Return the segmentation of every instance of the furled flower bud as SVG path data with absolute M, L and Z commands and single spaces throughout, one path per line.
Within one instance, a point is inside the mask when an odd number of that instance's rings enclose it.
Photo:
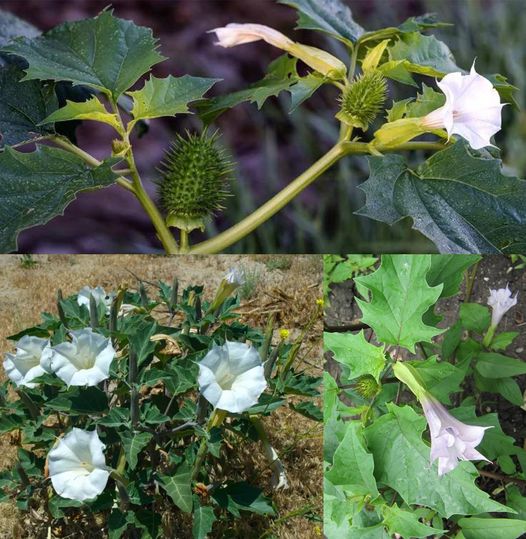
M 218 39 L 217 45 L 227 48 L 242 44 L 263 40 L 270 44 L 287 52 L 291 55 L 301 60 L 307 65 L 321 74 L 330 78 L 340 79 L 345 77 L 347 70 L 345 65 L 337 58 L 323 50 L 299 43 L 293 41 L 280 32 L 265 25 L 248 23 L 244 24 L 231 23 L 224 27 L 216 28 L 209 31 L 215 33 Z
M 72 342 L 65 342 L 53 347 L 50 362 L 51 370 L 69 386 L 94 386 L 109 377 L 110 366 L 115 356 L 115 351 L 110 340 L 97 333 L 93 332 L 91 328 L 71 331 Z
M 518 291 L 513 297 L 507 285 L 506 288 L 502 288 L 495 290 L 490 288 L 490 295 L 487 301 L 488 305 L 492 308 L 492 315 L 491 326 L 497 327 L 505 313 L 517 304 Z
M 25 386 L 31 388 L 35 387 L 37 384 L 31 381 L 48 372 L 48 363 L 47 359 L 50 352 L 49 341 L 48 339 L 25 335 L 16 343 L 16 354 L 6 353 L 3 364 L 6 374 L 10 379 L 14 383 L 18 386 Z
M 267 385 L 260 355 L 255 348 L 243 343 L 227 341 L 223 346 L 214 346 L 199 364 L 199 374 L 198 379 L 199 391 L 215 408 L 233 413 L 241 413 L 257 403 L 260 396 Z
M 77 428 L 73 428 L 70 432 L 60 439 L 49 453 L 47 459 L 49 474 L 53 487 L 60 497 L 82 501 L 94 499 L 104 491 L 110 474 L 109 470 L 106 466 L 104 452 L 105 446 L 101 441 L 96 430 L 88 431 Z
M 375 70 L 371 70 L 366 72 L 354 80 L 350 86 L 345 89 L 340 99 L 341 105 L 340 111 L 336 116 L 339 120 L 352 127 L 357 127 L 363 130 L 367 129 L 377 116 L 381 110 L 386 98 L 387 88 L 386 82 L 382 72 Z
M 217 133 L 209 136 L 206 132 L 200 135 L 187 133 L 185 137 L 178 135 L 168 151 L 160 170 L 162 177 L 159 182 L 159 193 L 162 206 L 167 214 L 167 224 L 189 231 L 204 227 L 204 219 L 223 209 L 223 203 L 228 193 L 227 187 L 232 169 L 232 164 L 217 144 L 218 137 Z

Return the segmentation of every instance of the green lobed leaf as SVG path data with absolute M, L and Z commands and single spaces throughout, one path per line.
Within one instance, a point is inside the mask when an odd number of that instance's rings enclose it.
M 97 387 L 70 387 L 67 391 L 59 393 L 59 395 L 48 401 L 45 405 L 49 409 L 65 412 L 73 416 L 84 415 L 100 414 L 107 411 L 108 407 L 108 399 L 105 393 Z
M 524 520 L 501 518 L 463 518 L 458 521 L 465 539 L 515 539 L 526 533 L 526 521 Z
M 407 348 L 413 352 L 416 342 L 430 342 L 433 337 L 439 334 L 443 331 L 427 325 L 422 321 L 422 317 L 437 300 L 443 288 L 442 284 L 432 287 L 427 284 L 426 277 L 431 265 L 430 255 L 383 255 L 380 268 L 369 275 L 357 277 L 355 280 L 363 296 L 369 295 L 368 300 L 355 298 L 363 314 L 362 321 L 372 327 L 379 341 Z
M 447 45 L 433 36 L 424 35 L 419 32 L 402 33 L 392 46 L 388 50 L 391 61 L 400 61 L 404 62 L 404 66 L 408 71 L 422 74 L 434 77 L 441 77 L 445 74 L 452 72 L 456 72 L 463 71 L 456 64 L 454 57 Z
M 385 505 L 382 508 L 384 520 L 384 524 L 390 534 L 398 534 L 404 538 L 421 538 L 444 532 L 445 530 L 431 527 L 419 521 L 418 515 L 414 512 L 401 509 L 396 504 L 391 506 Z
M 502 174 L 501 161 L 473 154 L 465 144 L 457 143 L 436 153 L 416 170 L 410 170 L 401 156 L 393 155 L 369 158 L 371 177 L 360 187 L 366 192 L 366 205 L 356 213 L 391 225 L 405 217 L 412 217 L 415 228 L 433 241 L 441 253 L 506 253 L 521 252 L 526 249 L 526 181 Z
M 116 114 L 108 112 L 107 110 L 98 98 L 94 96 L 85 102 L 66 101 L 66 105 L 55 111 L 40 122 L 42 125 L 56 122 L 60 122 L 74 120 L 93 120 L 108 124 L 119 132 L 120 124 Z
M 305 29 L 318 30 L 326 33 L 348 44 L 354 43 L 364 32 L 363 28 L 353 20 L 351 9 L 340 0 L 277 0 L 281 3 L 295 8 L 299 14 L 297 25 L 297 29 Z
M 437 464 L 430 465 L 430 447 L 422 441 L 422 434 L 427 422 L 409 406 L 399 407 L 389 402 L 388 407 L 389 413 L 381 417 L 364 431 L 367 444 L 374 458 L 376 481 L 395 489 L 407 504 L 416 504 L 435 509 L 442 517 L 449 518 L 452 514 L 469 515 L 490 512 L 507 512 L 506 507 L 490 499 L 489 495 L 475 486 L 474 481 L 477 476 L 475 466 L 469 461 L 460 462 L 455 469 L 442 477 L 438 477 Z
M 159 475 L 160 484 L 166 491 L 176 506 L 180 508 L 183 512 L 190 513 L 193 508 L 191 478 L 191 467 L 186 463 L 182 463 L 177 469 L 175 474 L 170 476 L 166 475 Z
M 144 432 L 132 432 L 127 430 L 119 433 L 124 449 L 129 467 L 133 470 L 135 469 L 138 463 L 138 457 L 140 453 L 147 445 L 153 437 L 152 433 Z
M 212 530 L 214 523 L 217 519 L 211 506 L 204 506 L 199 504 L 199 501 L 197 501 L 198 504 L 193 513 L 193 520 L 192 533 L 193 539 L 205 539 Z
M 256 103 L 259 110 L 268 98 L 276 96 L 283 91 L 289 91 L 293 99 L 292 108 L 296 106 L 310 96 L 319 86 L 314 85 L 312 77 L 307 81 L 299 76 L 296 69 L 297 59 L 284 54 L 276 59 L 269 65 L 267 73 L 264 78 L 252 85 L 247 89 L 209 99 L 205 102 L 196 104 L 200 117 L 207 124 L 213 121 L 220 115 L 226 111 L 244 102 Z M 303 85 L 299 88 L 295 88 L 299 83 Z
M 105 10 L 96 17 L 74 22 L 68 22 L 54 28 L 41 36 L 30 39 L 21 37 L 2 47 L 0 51 L 17 55 L 23 57 L 29 64 L 26 74 L 25 80 L 43 80 L 70 81 L 75 85 L 82 84 L 110 94 L 115 100 L 153 66 L 165 59 L 157 50 L 158 45 L 149 28 L 137 26 L 133 22 L 114 17 L 111 11 Z
M 179 77 L 169 76 L 165 78 L 158 78 L 151 75 L 140 90 L 127 92 L 133 99 L 133 107 L 131 112 L 135 121 L 142 119 L 148 119 L 185 113 L 189 113 L 188 104 L 194 101 L 202 99 L 204 94 L 221 79 L 203 78 L 186 75 Z
M 364 331 L 362 330 L 358 333 L 324 333 L 324 345 L 326 349 L 333 352 L 334 360 L 349 367 L 349 379 L 353 379 L 363 375 L 368 374 L 372 376 L 378 381 L 385 366 L 386 360 L 385 354 L 383 346 L 376 346 L 368 342 L 365 338 Z
M 74 199 L 79 191 L 104 187 L 113 183 L 116 177 L 110 169 L 114 162 L 108 161 L 95 168 L 90 167 L 78 157 L 64 150 L 48 147 L 38 146 L 36 150 L 30 153 L 22 153 L 8 147 L 0 156 L 0 252 L 8 252 L 16 250 L 16 237 L 21 230 L 45 223 L 55 216 L 60 215 L 68 204 Z
M 53 84 L 44 84 L 39 81 L 32 81 L 20 82 L 24 72 L 16 66 L 0 68 L 0 149 L 7 145 L 15 145 L 33 140 L 51 133 L 55 130 L 52 125 L 42 126 L 41 121 L 59 106 L 54 90 Z
M 363 427 L 359 421 L 351 421 L 347 423 L 345 435 L 335 452 L 333 458 L 333 466 L 326 472 L 325 477 L 335 485 L 345 485 L 346 489 L 352 492 L 356 495 L 365 496 L 371 496 L 373 499 L 379 496 L 375 478 L 373 474 L 374 468 L 374 464 L 373 457 L 366 447 L 363 432 Z

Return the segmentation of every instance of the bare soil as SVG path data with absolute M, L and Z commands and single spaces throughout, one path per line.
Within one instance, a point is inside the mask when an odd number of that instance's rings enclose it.
M 171 280 L 176 274 L 182 287 L 191 284 L 204 284 L 206 296 L 211 297 L 228 268 L 240 266 L 245 269 L 253 284 L 247 298 L 243 300 L 239 311 L 244 321 L 258 327 L 264 327 L 270 313 L 274 313 L 279 327 L 289 329 L 292 335 L 301 330 L 321 293 L 321 258 L 317 256 L 278 257 L 274 256 L 186 256 L 182 257 L 111 255 L 98 256 L 76 255 L 45 255 L 32 257 L 37 264 L 32 268 L 24 268 L 18 255 L 0 255 L 0 342 L 2 353 L 13 349 L 6 337 L 38 322 L 42 311 L 56 312 L 56 291 L 60 288 L 65 296 L 76 292 L 84 285 L 100 285 L 109 290 L 125 284 L 132 288 L 137 284 L 134 274 L 145 280 Z M 225 461 L 226 473 L 230 466 L 235 477 L 264 487 L 266 495 L 271 495 L 277 509 L 279 521 L 249 515 L 238 521 L 234 528 L 218 529 L 212 537 L 231 537 L 256 538 L 267 532 L 282 539 L 308 539 L 322 537 L 321 526 L 313 515 L 322 516 L 322 429 L 320 424 L 303 417 L 284 406 L 264 421 L 272 442 L 286 466 L 290 489 L 276 493 L 272 492 L 268 467 L 259 446 L 252 443 L 240 443 L 228 448 Z M 47 537 L 47 529 L 38 528 L 30 515 L 18 512 L 14 504 L 0 504 L 0 539 Z M 310 331 L 301 358 L 311 373 L 321 374 L 321 319 Z M 0 470 L 14 465 L 16 448 L 10 436 L 0 437 Z M 191 537 L 189 523 L 175 515 L 164 515 L 163 520 L 170 520 L 176 537 Z M 52 537 L 105 537 L 104 533 L 91 530 L 58 536 L 54 530 Z M 5 383 L 5 378 L 0 368 L 0 383 Z

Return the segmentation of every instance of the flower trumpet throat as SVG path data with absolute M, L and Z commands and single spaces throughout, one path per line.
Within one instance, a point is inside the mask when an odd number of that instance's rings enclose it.
M 342 122 L 352 127 L 356 127 L 365 131 L 378 115 L 382 109 L 387 95 L 387 84 L 385 78 L 381 72 L 374 70 L 366 72 L 354 80 L 349 87 L 344 90 L 340 99 L 340 110 L 336 116 Z
M 179 135 L 168 150 L 160 168 L 161 178 L 158 185 L 161 204 L 167 215 L 166 220 L 168 225 L 190 231 L 196 228 L 203 228 L 205 219 L 213 215 L 224 208 L 223 204 L 229 193 L 228 188 L 233 167 L 231 162 L 217 145 L 218 133 L 209 136 L 206 132 L 200 135 L 187 133 L 184 137 Z

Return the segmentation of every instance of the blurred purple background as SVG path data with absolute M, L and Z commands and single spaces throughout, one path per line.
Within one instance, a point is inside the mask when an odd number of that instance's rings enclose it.
M 154 74 L 158 76 L 190 74 L 225 79 L 213 89 L 211 95 L 242 89 L 263 76 L 267 64 L 281 53 L 263 42 L 227 49 L 214 46 L 214 37 L 206 31 L 229 22 L 256 22 L 274 27 L 300 41 L 341 52 L 338 43 L 314 32 L 293 30 L 297 14 L 293 9 L 268 0 L 117 0 L 111 3 L 116 15 L 153 29 L 154 35 L 160 39 L 161 52 L 170 59 L 154 67 Z M 318 155 L 333 143 L 332 133 L 322 131 L 309 135 L 317 147 L 306 150 L 306 145 L 299 144 L 285 107 L 279 108 L 279 100 L 274 100 L 259 113 L 254 105 L 241 105 L 221 116 L 217 123 L 223 133 L 223 142 L 236 158 L 240 192 L 245 193 L 245 205 L 233 200 L 229 213 L 218 220 L 218 228 L 224 228 L 241 218 L 250 208 L 266 200 L 282 186 L 312 163 L 313 155 Z M 54 219 L 46 225 L 23 232 L 18 239 L 20 252 L 151 252 L 160 248 L 147 217 L 131 195 L 116 186 L 99 192 L 83 193 L 66 210 L 65 215 Z M 0 8 L 11 11 L 45 31 L 62 22 L 93 16 L 108 5 L 109 0 L 16 0 L 0 0 Z M 155 170 L 173 133 L 200 127 L 197 116 L 153 120 L 148 135 L 136 141 L 136 161 L 151 193 L 155 197 Z M 355 19 L 369 29 L 399 23 L 409 16 L 429 11 L 429 0 L 349 0 Z M 301 209 L 290 207 L 278 214 L 275 228 L 268 228 L 270 235 L 280 229 L 278 250 L 294 252 L 314 249 L 312 243 L 300 244 L 294 233 L 287 233 L 295 226 L 298 210 L 307 216 L 319 203 L 319 192 L 315 185 L 300 197 Z M 99 158 L 106 157 L 112 130 L 90 121 L 77 130 L 79 145 Z M 336 94 L 329 89 L 309 101 L 308 110 L 334 111 Z M 277 143 L 276 169 L 269 173 L 268 152 L 263 152 L 269 132 Z M 275 248 L 276 242 L 243 245 L 242 249 L 263 251 Z M 453 15 L 459 4 L 468 4 L 460 0 L 443 3 Z M 276 182 L 269 186 L 269 174 Z

